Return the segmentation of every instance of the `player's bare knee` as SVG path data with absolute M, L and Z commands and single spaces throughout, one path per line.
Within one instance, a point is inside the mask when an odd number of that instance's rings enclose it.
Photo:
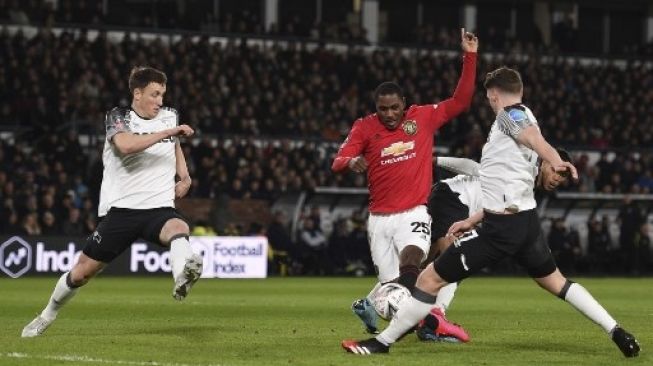
M 90 267 L 79 266 L 75 266 L 70 272 L 70 280 L 71 284 L 77 287 L 81 287 L 90 281 L 90 280 L 97 272 L 92 270 Z
M 106 265 L 105 263 L 98 261 L 87 256 L 86 254 L 82 253 L 79 258 L 77 262 L 73 267 L 70 272 L 69 276 L 71 283 L 75 286 L 79 287 L 84 285 L 89 282 L 90 279 L 103 270 Z
M 448 283 L 442 279 L 433 268 L 433 264 L 429 264 L 420 274 L 417 281 L 416 286 L 425 292 L 434 295 L 444 286 Z
M 567 282 L 567 279 L 562 275 L 560 271 L 556 269 L 554 272 L 544 277 L 534 279 L 539 286 L 554 295 L 558 296 Z
M 180 219 L 174 218 L 169 220 L 168 220 L 162 228 L 160 238 L 162 242 L 167 243 L 175 236 L 181 234 L 185 235 L 189 235 L 190 231 L 188 224 Z

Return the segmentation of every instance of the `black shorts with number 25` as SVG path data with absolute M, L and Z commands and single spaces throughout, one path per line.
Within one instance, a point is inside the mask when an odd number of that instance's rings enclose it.
M 466 233 L 456 241 L 438 258 L 434 262 L 434 269 L 444 280 L 450 283 L 459 281 L 488 266 L 496 263 L 507 257 L 511 257 L 519 264 L 524 267 L 530 276 L 534 278 L 544 277 L 554 272 L 556 267 L 552 254 L 544 239 L 538 215 L 535 209 L 512 214 L 496 214 L 485 211 L 481 227 Z
M 173 207 L 163 207 L 162 208 L 144 209 L 111 208 L 100 222 L 95 232 L 88 237 L 83 251 L 88 257 L 107 264 L 117 257 L 139 238 L 162 245 L 159 238 L 160 233 L 164 225 L 169 219 L 176 218 L 186 221 Z

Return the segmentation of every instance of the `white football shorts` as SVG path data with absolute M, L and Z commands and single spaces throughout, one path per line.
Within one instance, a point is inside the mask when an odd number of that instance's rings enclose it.
M 382 284 L 391 281 L 399 277 L 399 255 L 406 246 L 411 245 L 419 247 L 424 253 L 424 261 L 428 253 L 431 242 L 431 219 L 426 206 L 421 205 L 409 210 L 394 214 L 370 214 L 368 220 L 368 239 L 372 258 L 377 269 L 378 279 Z

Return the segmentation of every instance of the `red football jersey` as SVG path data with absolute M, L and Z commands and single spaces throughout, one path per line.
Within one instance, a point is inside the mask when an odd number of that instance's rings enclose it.
M 357 120 L 339 151 L 331 169 L 337 172 L 346 169 L 350 160 L 362 154 L 368 165 L 367 175 L 370 194 L 369 212 L 374 213 L 394 213 L 404 211 L 420 205 L 426 205 L 432 183 L 432 151 L 434 144 L 434 134 L 437 129 L 469 107 L 474 91 L 476 60 L 476 53 L 465 53 L 462 75 L 452 98 L 436 104 L 418 106 L 414 104 L 407 109 L 401 122 L 395 130 L 388 130 L 374 113 Z

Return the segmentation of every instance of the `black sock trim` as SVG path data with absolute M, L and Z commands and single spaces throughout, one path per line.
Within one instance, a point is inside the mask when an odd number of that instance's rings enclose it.
M 558 295 L 559 298 L 565 301 L 567 293 L 570 287 L 574 282 L 570 280 L 567 279 L 564 286 L 563 287 Z
M 69 271 L 66 276 L 66 284 L 69 288 L 73 289 L 78 288 L 82 285 L 77 285 L 72 282 L 71 278 L 71 274 Z
M 187 240 L 189 240 L 189 235 L 187 234 L 181 233 L 179 234 L 173 235 L 169 241 L 170 244 L 176 239 L 183 237 L 184 238 Z
M 416 287 L 412 290 L 412 297 L 417 300 L 424 303 L 431 304 L 435 304 L 437 295 L 431 295 L 423 291 Z
M 412 291 L 415 286 L 418 277 L 420 273 L 420 271 L 418 267 L 414 265 L 406 265 L 401 267 L 400 268 L 400 276 L 397 282 Z

